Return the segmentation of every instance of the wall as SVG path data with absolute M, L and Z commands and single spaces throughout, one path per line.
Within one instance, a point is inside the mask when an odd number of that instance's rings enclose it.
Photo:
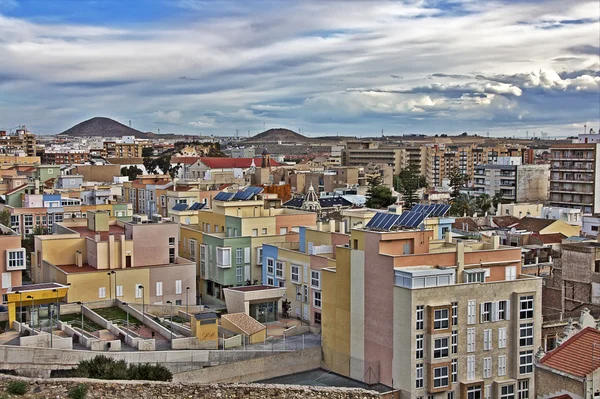
M 171 343 L 171 348 L 174 350 L 190 349 L 197 350 L 208 350 L 212 349 L 214 350 L 218 349 L 218 340 L 210 341 L 201 341 L 196 337 L 186 337 L 184 338 L 174 338 Z
M 21 235 L 0 235 L 0 274 L 7 272 L 6 255 L 6 251 L 9 250 L 22 248 L 21 243 Z M 22 270 L 14 270 L 10 272 L 11 276 L 11 287 L 17 287 L 21 286 L 22 282 Z M 8 290 L 0 287 L 0 294 L 5 294 Z M 25 256 L 27 257 L 27 253 Z
M 108 182 L 112 182 L 114 176 L 120 176 L 121 165 L 77 165 L 75 167 L 74 174 L 82 175 L 84 180 L 85 181 Z
M 195 304 L 196 300 L 196 264 L 186 260 L 178 259 L 185 262 L 181 264 L 158 267 L 149 267 L 149 281 L 150 303 L 155 304 L 166 304 L 167 300 L 175 304 L 178 299 L 184 306 L 186 302 L 186 295 L 188 295 L 187 299 L 188 303 Z M 156 282 L 162 282 L 162 296 L 156 296 Z M 176 293 L 176 280 L 181 280 L 181 293 Z M 186 290 L 187 286 L 191 289 Z
M 250 397 L 268 399 L 286 398 L 291 399 L 313 398 L 336 399 L 351 399 L 355 398 L 368 399 L 383 398 L 385 394 L 359 389 L 342 388 L 294 386 L 255 384 L 249 385 L 237 384 L 217 385 L 213 384 L 207 385 L 184 383 L 137 381 L 106 381 L 86 379 L 29 379 L 22 377 L 0 376 L 0 390 L 5 391 L 7 382 L 17 380 L 29 382 L 30 391 L 37 391 L 26 396 L 30 398 L 38 399 L 50 397 L 64 398 L 68 396 L 68 391 L 82 382 L 89 387 L 87 398 L 92 399 L 103 398 L 136 399 L 141 397 L 148 398 L 178 399 L 183 397 L 206 398 L 220 397 L 225 398 L 246 398 Z
M 106 299 L 113 297 L 115 292 L 114 281 L 114 276 L 107 276 L 106 271 L 95 271 L 91 272 L 72 273 L 67 275 L 67 280 L 71 285 L 67 297 L 69 302 L 74 302 L 79 301 L 87 303 L 99 300 L 99 288 L 103 286 L 106 290 Z M 142 298 L 136 298 L 136 285 L 140 284 L 146 287 L 143 292 L 147 304 L 150 300 L 150 292 L 152 287 L 149 286 L 149 274 L 150 268 L 128 268 L 117 270 L 117 285 L 123 287 L 123 295 L 118 298 L 125 302 L 135 302 L 142 303 Z
M 131 240 L 134 236 L 134 253 L 133 266 L 163 265 L 169 263 L 169 237 L 175 237 L 176 255 L 178 250 L 179 225 L 174 223 L 158 223 L 156 224 L 126 224 L 125 227 L 126 238 Z
M 556 393 L 566 391 L 572 394 L 578 395 L 582 398 L 585 397 L 584 386 L 583 381 L 578 381 L 572 378 L 550 372 L 540 367 L 536 367 L 536 383 L 537 389 L 536 393 L 538 398 L 545 398 L 554 397 Z

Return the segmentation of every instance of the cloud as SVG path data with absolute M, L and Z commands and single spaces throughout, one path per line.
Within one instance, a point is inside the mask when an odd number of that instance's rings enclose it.
M 181 119 L 182 115 L 181 111 L 177 110 L 174 110 L 170 111 L 157 111 L 151 114 L 154 116 L 155 120 L 159 122 L 178 123 Z
M 199 117 L 195 120 L 188 123 L 189 125 L 194 127 L 197 128 L 207 128 L 214 127 L 215 125 L 216 120 L 213 118 L 205 116 L 200 116 L 202 117 Z

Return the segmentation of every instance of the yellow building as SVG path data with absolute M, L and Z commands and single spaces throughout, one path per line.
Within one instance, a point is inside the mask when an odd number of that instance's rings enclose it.
M 55 283 L 47 284 L 36 284 L 14 287 L 6 293 L 6 303 L 8 308 L 9 324 L 10 328 L 13 328 L 13 321 L 19 321 L 28 322 L 31 326 L 35 326 L 41 318 L 44 318 L 40 309 L 42 306 L 47 308 L 46 318 L 53 313 L 52 308 L 56 313 L 56 307 L 60 301 L 64 299 L 69 289 L 67 285 Z
M 212 312 L 204 312 L 197 314 L 193 315 L 191 325 L 192 334 L 198 338 L 200 342 L 209 342 L 214 341 L 214 349 L 218 349 L 218 327 L 219 327 L 216 313 Z
M 226 314 L 221 317 L 221 327 L 235 333 L 242 334 L 248 344 L 256 344 L 265 342 L 266 336 L 266 326 L 260 323 L 246 313 L 234 313 L 230 314 Z

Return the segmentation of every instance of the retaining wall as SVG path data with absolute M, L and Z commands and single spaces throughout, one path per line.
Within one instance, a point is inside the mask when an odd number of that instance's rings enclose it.
M 235 336 L 228 338 L 219 338 L 219 344 L 222 348 L 227 349 L 239 347 L 243 346 L 242 345 L 242 339 L 243 339 L 242 335 L 235 335 Z
M 214 350 L 218 349 L 218 344 L 216 340 L 212 341 L 201 341 L 196 337 L 187 337 L 183 338 L 174 338 L 171 342 L 171 348 L 175 350 L 189 349 L 204 350 Z
M 171 339 L 171 331 L 153 320 L 151 315 L 146 314 L 143 318 L 142 312 L 138 310 L 130 305 L 123 305 L 121 301 L 117 301 L 117 306 L 122 310 L 126 312 L 129 311 L 130 315 L 132 315 L 139 320 L 142 321 L 144 325 L 153 330 L 157 332 L 164 337 L 169 340 Z M 173 336 L 175 338 L 180 338 L 174 331 Z
M 145 312 L 153 315 L 160 316 L 167 316 L 171 314 L 171 306 L 167 304 L 165 305 L 161 305 L 145 304 L 144 307 Z M 201 305 L 193 305 L 190 303 L 188 310 L 190 314 L 194 314 L 202 312 L 204 307 Z M 173 305 L 173 314 L 178 314 L 179 310 L 185 313 L 186 308 L 185 305 Z M 138 303 L 134 303 L 128 302 L 130 306 L 140 311 L 142 310 L 142 304 Z

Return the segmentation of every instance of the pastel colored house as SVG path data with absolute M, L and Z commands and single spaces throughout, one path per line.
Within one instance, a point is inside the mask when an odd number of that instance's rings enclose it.
M 202 312 L 192 316 L 191 326 L 192 334 L 197 337 L 200 342 L 214 342 L 214 349 L 218 349 L 218 327 L 219 327 L 217 315 L 213 312 Z

